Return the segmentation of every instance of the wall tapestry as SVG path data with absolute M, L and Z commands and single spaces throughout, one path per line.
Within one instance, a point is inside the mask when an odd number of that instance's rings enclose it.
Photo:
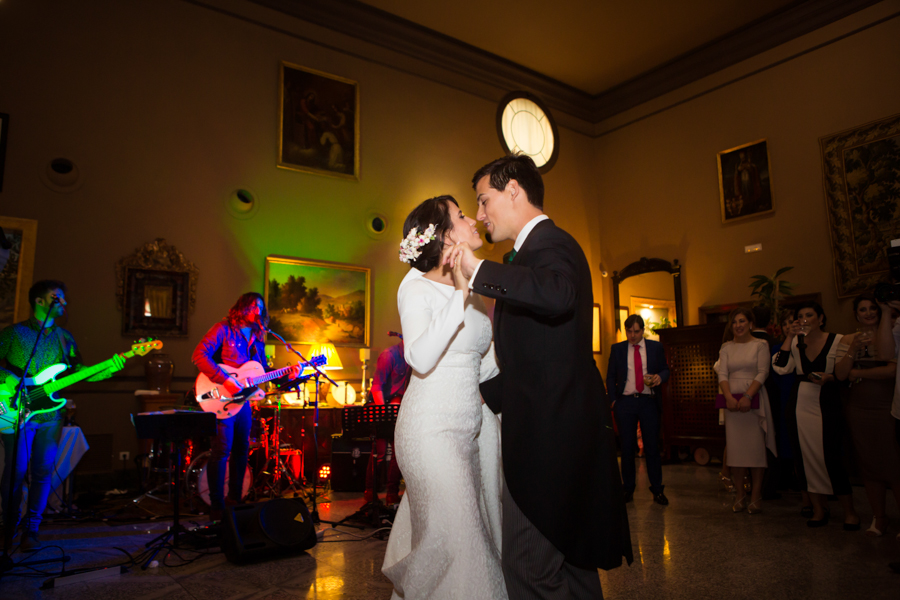
M 873 288 L 875 283 L 888 279 L 888 263 L 886 251 L 892 239 L 900 238 L 900 132 L 900 114 L 820 138 L 823 167 L 825 202 L 830 224 L 836 286 L 839 297 L 850 297 Z

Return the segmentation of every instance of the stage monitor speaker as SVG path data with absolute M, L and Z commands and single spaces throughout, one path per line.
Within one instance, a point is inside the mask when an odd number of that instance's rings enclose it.
M 266 502 L 231 506 L 227 507 L 222 537 L 221 548 L 229 561 L 238 564 L 260 561 L 295 554 L 311 548 L 317 543 L 315 527 L 305 503 L 299 498 L 277 498 Z
M 371 454 L 371 440 L 346 439 L 336 436 L 332 441 L 331 468 L 331 487 L 333 491 L 346 492 L 364 492 L 366 483 L 366 470 L 369 464 L 369 458 Z

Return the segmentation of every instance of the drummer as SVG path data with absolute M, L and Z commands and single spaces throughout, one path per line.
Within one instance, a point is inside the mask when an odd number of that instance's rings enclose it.
M 372 403 L 379 405 L 400 403 L 410 380 L 412 370 L 404 359 L 404 343 L 401 335 L 399 343 L 383 351 L 378 358 L 371 391 Z M 366 503 L 373 502 L 377 497 L 375 486 L 375 470 L 384 462 L 388 443 L 393 444 L 393 439 L 376 438 L 366 477 L 366 489 L 364 495 Z M 387 479 L 387 492 L 385 503 L 390 506 L 400 503 L 399 486 L 401 475 L 398 463 L 395 455 L 389 464 Z M 376 462 L 372 464 L 373 457 Z
M 219 366 L 219 362 L 234 368 L 239 368 L 249 361 L 267 364 L 264 347 L 265 333 L 269 320 L 263 298 L 260 294 L 253 292 L 243 294 L 230 309 L 227 317 L 213 326 L 196 347 L 192 357 L 194 364 L 213 382 L 224 385 L 230 394 L 237 395 L 243 388 L 243 384 Z M 217 420 L 217 435 L 213 440 L 208 469 L 210 500 L 210 515 L 214 521 L 222 519 L 225 505 L 240 504 L 244 477 L 247 469 L 252 413 L 250 403 L 246 401 L 240 411 L 232 417 Z M 229 471 L 229 493 L 226 499 L 224 489 L 226 464 Z M 299 375 L 301 368 L 297 364 L 287 376 L 292 379 Z

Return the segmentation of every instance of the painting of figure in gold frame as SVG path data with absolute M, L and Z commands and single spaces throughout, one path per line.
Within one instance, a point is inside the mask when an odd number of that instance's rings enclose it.
M 278 167 L 343 178 L 359 180 L 359 88 L 356 82 L 282 61 L 279 70 L 279 132 Z
M 773 203 L 771 174 L 767 140 L 763 139 L 717 153 L 721 216 L 724 224 L 773 212 L 774 208 Z

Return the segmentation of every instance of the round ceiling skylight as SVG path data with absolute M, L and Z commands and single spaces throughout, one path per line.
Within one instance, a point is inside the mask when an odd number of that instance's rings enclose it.
M 505 97 L 500 104 L 497 115 L 497 125 L 499 137 L 505 150 L 510 153 L 522 153 L 531 157 L 542 173 L 550 170 L 558 157 L 559 145 L 556 125 L 547 108 L 535 97 L 525 92 L 513 92 Z

